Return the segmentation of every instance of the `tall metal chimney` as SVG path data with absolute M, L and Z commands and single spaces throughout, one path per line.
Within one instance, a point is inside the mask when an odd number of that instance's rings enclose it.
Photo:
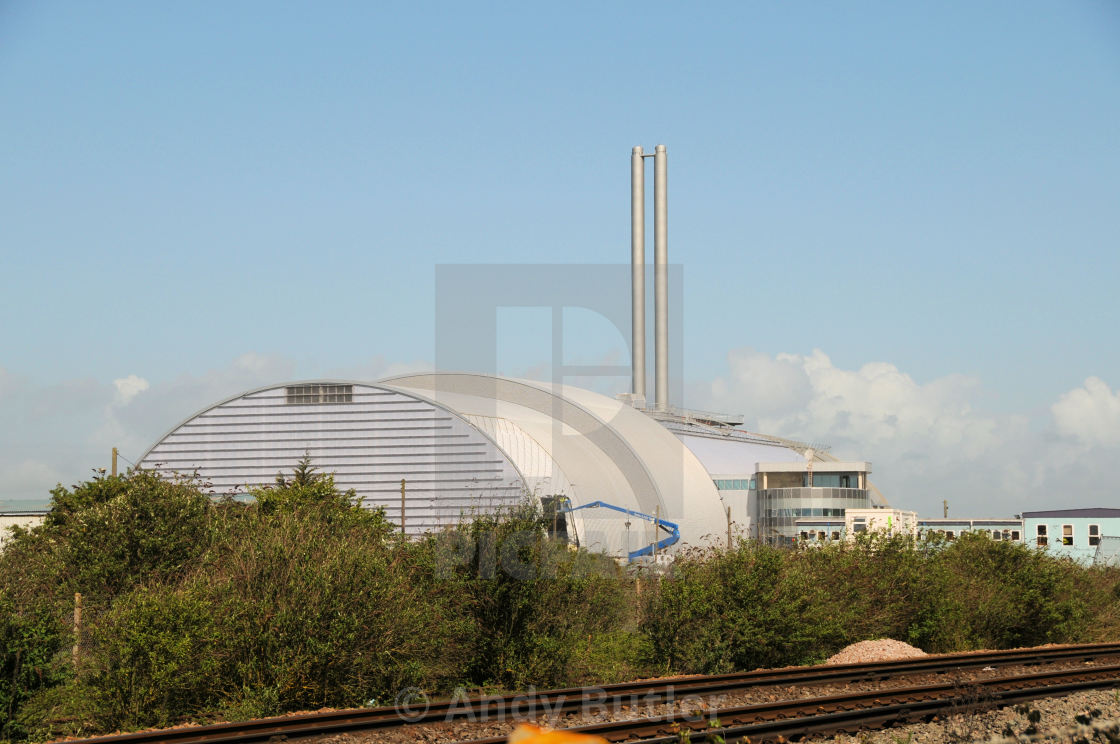
M 657 144 L 655 151 L 654 195 L 655 267 L 655 392 L 656 408 L 663 411 L 668 409 L 668 370 L 669 366 L 668 345 L 668 272 L 667 249 L 667 163 L 666 146 Z
M 645 237 L 644 233 L 645 221 L 645 182 L 644 155 L 642 146 L 635 146 L 632 151 L 631 167 L 632 187 L 631 191 L 632 247 L 632 393 L 643 400 L 643 406 L 646 392 L 645 347 L 645 296 L 644 289 L 645 267 Z

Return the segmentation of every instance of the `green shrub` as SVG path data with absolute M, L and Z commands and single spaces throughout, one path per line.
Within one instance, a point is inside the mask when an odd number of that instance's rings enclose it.
M 0 730 L 10 737 L 21 737 L 42 718 L 18 714 L 19 705 L 36 697 L 38 712 L 60 709 L 61 703 L 45 692 L 74 678 L 70 650 L 75 641 L 72 629 L 75 592 L 83 594 L 86 627 L 111 605 L 116 596 L 126 594 L 142 582 L 173 581 L 206 548 L 208 527 L 214 507 L 192 482 L 167 482 L 147 473 L 133 471 L 123 476 L 96 479 L 67 489 L 60 486 L 52 492 L 52 503 L 44 525 L 17 533 L 0 554 L 0 605 L 6 674 L 0 675 L 0 700 L 8 704 L 0 710 Z
M 210 691 L 219 680 L 219 627 L 208 598 L 194 592 L 162 587 L 143 587 L 119 598 L 91 632 L 91 652 L 83 665 L 89 669 L 80 676 L 87 689 L 99 691 L 99 709 L 96 715 L 104 730 L 166 725 L 202 711 L 209 701 Z
M 469 598 L 469 609 L 478 629 L 466 675 L 476 685 L 495 685 L 515 689 L 528 685 L 553 686 L 578 682 L 577 660 L 592 638 L 616 630 L 629 617 L 627 597 L 630 581 L 610 557 L 575 550 L 546 537 L 547 518 L 537 506 L 525 504 L 505 512 L 478 518 L 438 538 L 443 554 L 454 557 L 451 568 L 459 575 Z
M 1077 591 L 1077 582 L 1089 573 L 1089 569 L 1063 558 L 1058 558 L 1019 543 L 992 540 L 984 535 L 966 533 L 937 554 L 937 559 L 945 568 L 947 578 L 940 591 L 953 594 L 957 599 L 965 628 L 961 634 L 964 638 L 950 639 L 951 643 L 935 644 L 932 650 L 955 650 L 962 647 L 979 648 L 1004 648 L 1073 641 L 1083 637 L 1088 623 L 1086 601 Z
M 142 582 L 158 582 L 172 579 L 183 572 L 207 545 L 209 522 L 213 509 L 210 499 L 199 491 L 195 483 L 167 481 L 151 473 L 137 471 L 122 479 L 123 487 L 109 500 L 93 504 L 70 515 L 58 529 L 65 536 L 61 558 L 73 578 L 74 588 L 93 600 L 111 597 Z
M 23 738 L 28 732 L 25 724 L 17 719 L 21 709 L 39 690 L 52 687 L 63 682 L 68 676 L 66 668 L 54 658 L 63 645 L 63 629 L 44 607 L 19 607 L 13 595 L 5 590 L 0 590 L 0 677 L 0 737 L 7 739 Z
M 547 539 L 547 518 L 532 504 L 472 520 L 446 532 L 406 541 L 380 511 L 359 509 L 305 458 L 292 475 L 256 492 L 256 503 L 215 502 L 191 481 L 170 482 L 139 472 L 54 490 L 51 513 L 42 527 L 18 532 L 0 556 L 0 736 L 11 739 L 82 735 L 183 721 L 260 716 L 301 709 L 391 702 L 400 689 L 416 685 L 438 695 L 464 683 L 485 688 L 543 687 L 608 682 L 659 672 L 717 672 L 820 661 L 852 641 L 891 636 L 935 652 L 1115 638 L 1120 632 L 1120 570 L 1084 567 L 1017 544 L 969 534 L 951 542 L 871 535 L 849 543 L 785 550 L 742 541 L 731 550 L 685 550 L 666 573 L 620 567 L 614 560 Z M 72 657 L 74 592 L 83 593 L 85 612 L 77 665 Z
M 835 645 L 835 638 L 844 633 L 839 621 L 830 615 L 828 603 L 823 600 L 826 588 L 807 582 L 807 574 L 793 570 L 792 552 L 743 540 L 731 551 L 704 550 L 687 552 L 679 557 L 647 601 L 641 629 L 648 639 L 653 662 L 661 664 L 666 671 L 708 673 L 805 662 L 819 657 L 821 649 Z
M 247 689 L 255 704 L 275 699 L 276 711 L 325 706 L 358 705 L 373 697 L 390 697 L 400 688 L 412 685 L 438 687 L 457 675 L 473 628 L 461 608 L 462 594 L 434 574 L 428 561 L 416 558 L 425 548 L 388 539 L 390 526 L 377 514 L 347 507 L 348 513 L 313 507 L 253 516 L 241 522 L 188 582 L 209 598 L 220 626 L 222 677 L 234 692 L 225 694 L 229 705 L 244 704 Z

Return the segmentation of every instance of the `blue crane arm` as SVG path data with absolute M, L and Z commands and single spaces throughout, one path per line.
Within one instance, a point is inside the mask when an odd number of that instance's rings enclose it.
M 604 508 L 622 513 L 650 522 L 656 523 L 656 527 L 669 533 L 667 537 L 657 541 L 656 548 L 660 551 L 678 542 L 680 538 L 679 525 L 673 522 L 650 515 L 601 501 L 597 501 L 586 504 L 562 509 L 561 513 L 568 513 L 585 509 L 596 508 Z M 654 545 L 652 544 L 628 553 L 628 560 L 632 561 L 640 557 L 653 554 Z

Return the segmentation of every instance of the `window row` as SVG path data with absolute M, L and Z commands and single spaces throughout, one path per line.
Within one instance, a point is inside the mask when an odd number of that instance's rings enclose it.
M 1009 529 L 995 529 L 977 528 L 970 530 L 966 528 L 958 530 L 953 530 L 925 528 L 921 532 L 927 539 L 934 534 L 943 536 L 951 540 L 970 531 L 977 534 L 989 535 L 995 541 L 1021 541 L 1021 531 Z
M 825 531 L 800 531 L 800 539 L 803 541 L 825 541 L 826 539 L 830 539 L 837 542 L 841 536 L 841 531 L 832 531 L 830 537 L 827 537 Z
M 755 489 L 755 479 L 715 479 L 714 482 L 718 490 L 751 490 Z
M 303 384 L 286 387 L 286 405 L 302 405 L 332 403 L 353 403 L 353 386 L 348 384 Z
M 1061 528 L 1060 544 L 1064 546 L 1075 546 L 1074 526 L 1069 524 L 1063 524 Z M 1087 545 L 1091 547 L 1099 545 L 1101 536 L 1099 524 L 1091 524 L 1087 526 Z M 1044 524 L 1039 524 L 1036 528 L 1036 543 L 1039 547 L 1048 545 L 1049 534 L 1048 533 L 1048 526 Z
M 768 518 L 791 517 L 844 517 L 845 511 L 843 508 L 795 508 L 773 509 L 765 509 L 765 516 Z

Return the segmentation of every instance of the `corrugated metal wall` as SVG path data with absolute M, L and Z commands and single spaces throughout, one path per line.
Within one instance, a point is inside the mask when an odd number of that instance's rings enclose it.
M 354 489 L 366 506 L 382 506 L 390 520 L 399 524 L 401 479 L 406 479 L 405 528 L 412 534 L 456 524 L 464 513 L 515 504 L 526 490 L 515 468 L 493 442 L 461 418 L 427 401 L 376 386 L 346 383 L 318 383 L 274 387 L 252 392 L 213 407 L 189 419 L 157 443 L 142 459 L 140 466 L 164 473 L 196 473 L 219 493 L 239 494 L 255 486 L 273 484 L 278 473 L 289 473 L 306 452 L 320 472 L 333 473 L 339 489 Z

